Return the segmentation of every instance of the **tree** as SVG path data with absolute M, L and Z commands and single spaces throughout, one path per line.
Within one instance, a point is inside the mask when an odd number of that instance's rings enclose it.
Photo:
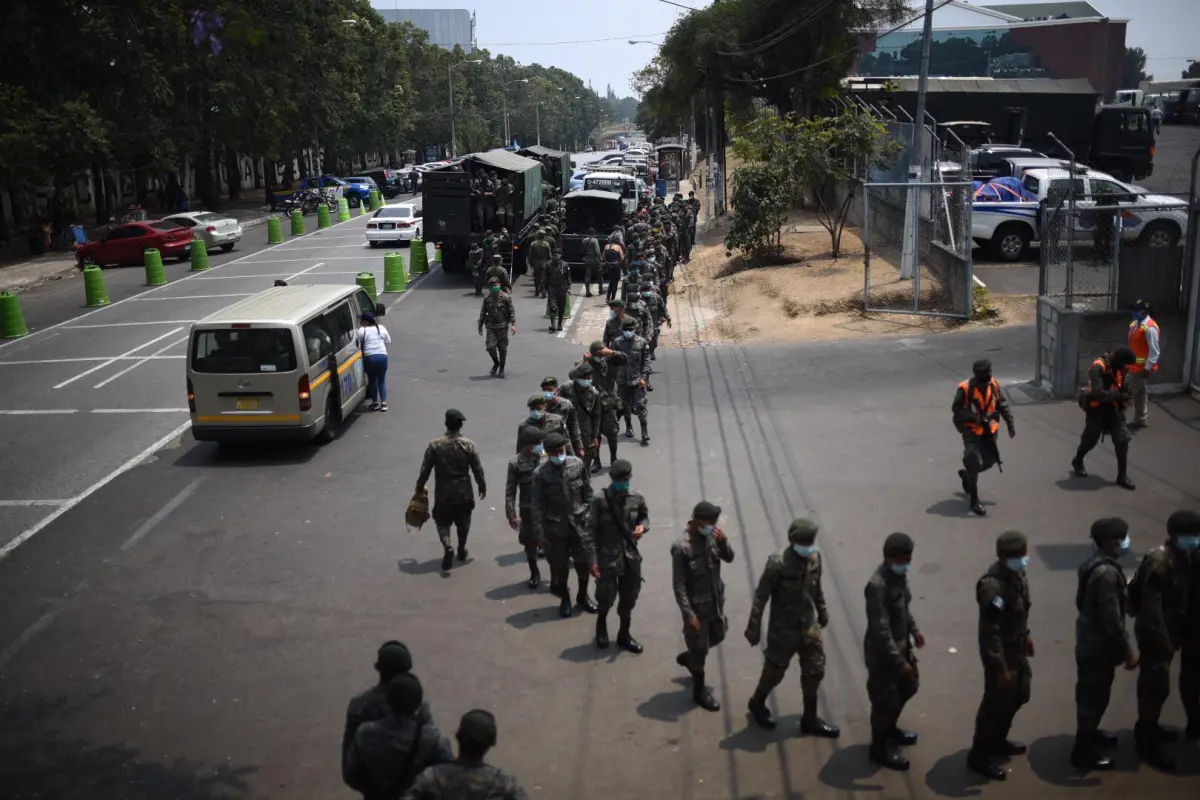
M 1131 89 L 1138 87 L 1139 83 L 1153 80 L 1153 75 L 1147 74 L 1145 70 L 1147 62 L 1146 52 L 1140 47 L 1125 47 L 1120 87 Z
M 1200 78 L 1200 59 L 1191 61 L 1186 69 L 1182 71 L 1181 76 L 1182 79 L 1187 79 Z

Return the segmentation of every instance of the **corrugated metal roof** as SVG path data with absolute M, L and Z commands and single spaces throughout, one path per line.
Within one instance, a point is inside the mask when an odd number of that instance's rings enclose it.
M 299 320 L 321 310 L 355 289 L 354 284 L 340 285 L 327 285 L 303 285 L 269 288 L 259 293 L 241 300 L 200 320 L 196 325 L 239 322 L 286 322 Z
M 1069 18 L 1076 19 L 1103 18 L 1104 15 L 1088 2 L 1050 2 L 1045 3 L 985 5 L 980 7 L 1016 17 L 1022 20 L 1028 21 L 1046 19 Z
M 563 197 L 563 201 L 567 200 L 581 198 L 586 198 L 621 201 L 621 195 L 617 193 L 601 190 L 584 189 L 571 192 Z
M 533 160 L 502 149 L 496 149 L 481 153 L 475 153 L 468 157 L 490 166 L 512 172 L 522 173 L 535 168 L 540 170 L 542 165 L 538 162 Z
M 522 148 L 517 152 L 521 154 L 530 153 L 541 156 L 560 157 L 568 154 L 564 151 L 555 150 L 539 145 L 535 145 Z
M 978 78 L 938 78 L 930 77 L 928 81 L 928 91 L 942 93 L 1055 94 L 1098 94 L 1086 78 L 1063 79 L 1000 79 Z M 917 92 L 919 81 L 915 78 L 880 78 L 879 80 L 898 85 L 901 92 Z

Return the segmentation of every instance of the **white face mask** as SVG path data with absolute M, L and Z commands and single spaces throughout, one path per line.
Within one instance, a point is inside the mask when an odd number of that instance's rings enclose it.
M 632 339 L 635 334 L 635 330 L 623 330 L 622 333 L 623 337 L 627 339 Z
M 567 457 L 567 453 L 560 453 L 552 456 L 553 461 L 558 464 L 562 464 L 566 461 Z
M 805 545 L 795 544 L 791 546 L 795 553 L 800 556 L 806 558 L 815 553 L 817 549 L 815 545 Z

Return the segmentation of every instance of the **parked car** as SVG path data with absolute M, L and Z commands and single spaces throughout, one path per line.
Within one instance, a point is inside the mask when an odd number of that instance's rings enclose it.
M 389 169 L 378 169 L 365 172 L 364 176 L 374 181 L 385 198 L 390 199 L 406 192 L 407 184 L 407 173 L 401 170 Z
M 212 250 L 218 247 L 225 252 L 233 250 L 235 245 L 243 236 L 243 227 L 238 220 L 209 211 L 197 211 L 193 212 L 183 212 L 166 217 L 163 221 L 171 221 L 192 229 L 195 237 L 204 241 L 206 249 Z
M 76 249 L 77 266 L 82 270 L 89 262 L 100 266 L 130 264 L 142 264 L 144 260 L 143 252 L 148 249 L 158 249 L 163 259 L 174 258 L 183 261 L 188 259 L 194 230 L 169 219 L 121 224 L 107 233 L 101 240 L 82 245 Z
M 345 184 L 343 194 L 346 198 L 350 207 L 356 207 L 367 202 L 369 198 L 370 189 L 379 189 L 373 178 L 362 176 L 355 176 L 341 179 Z
M 418 199 L 382 208 L 375 212 L 368 222 L 365 233 L 366 239 L 370 247 L 375 247 L 384 242 L 396 242 L 411 241 L 415 238 L 420 238 L 422 229 L 422 201 Z

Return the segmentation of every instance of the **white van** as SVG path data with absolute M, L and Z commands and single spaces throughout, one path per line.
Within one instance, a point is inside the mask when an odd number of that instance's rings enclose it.
M 187 364 L 187 390 L 193 437 L 199 441 L 306 441 L 316 437 L 325 442 L 335 439 L 342 423 L 365 398 L 366 382 L 361 348 L 356 336 L 361 312 L 383 316 L 384 307 L 373 302 L 365 290 L 357 286 L 311 285 L 272 287 L 191 324 Z
M 584 189 L 607 191 L 619 194 L 622 199 L 622 205 L 624 213 L 637 213 L 640 194 L 635 175 L 628 173 L 603 171 L 588 174 L 584 179 Z

